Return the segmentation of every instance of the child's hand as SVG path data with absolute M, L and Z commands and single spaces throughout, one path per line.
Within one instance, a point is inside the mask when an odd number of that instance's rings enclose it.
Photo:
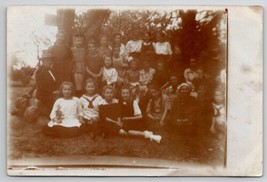
M 198 97 L 198 93 L 196 92 L 190 92 L 190 96 L 197 98 Z
M 85 122 L 81 116 L 79 119 L 79 122 L 82 124 L 86 123 Z
M 52 118 L 52 120 L 53 122 L 57 122 L 57 118 L 55 117 L 56 118 Z
M 123 123 L 119 121 L 117 123 L 121 128 L 123 125 Z
M 214 134 L 216 133 L 216 131 L 214 127 L 211 127 L 210 130 L 211 133 Z
M 52 92 L 54 93 L 53 94 L 57 95 L 58 93 L 59 95 L 59 91 L 57 90 Z
M 51 120 L 54 122 L 59 124 L 63 121 L 60 120 L 56 117 Z
M 124 117 L 123 116 L 122 121 L 128 120 L 128 117 Z
M 94 122 L 91 118 L 90 120 L 88 120 L 87 124 L 92 124 Z

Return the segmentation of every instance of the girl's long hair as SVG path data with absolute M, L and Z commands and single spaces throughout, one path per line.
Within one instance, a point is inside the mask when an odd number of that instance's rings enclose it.
M 73 98 L 74 94 L 74 84 L 73 83 L 68 81 L 63 81 L 65 82 L 62 82 L 59 88 L 59 91 L 58 98 L 63 98 L 64 97 L 63 93 L 63 89 L 64 85 L 68 85 L 71 86 L 71 91 L 72 89 L 71 95 Z

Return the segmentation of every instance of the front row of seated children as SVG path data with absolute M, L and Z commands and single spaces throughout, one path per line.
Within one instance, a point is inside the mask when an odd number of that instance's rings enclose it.
M 141 111 L 136 101 L 131 98 L 130 89 L 127 87 L 121 89 L 121 99 L 114 99 L 115 91 L 113 87 L 108 85 L 103 88 L 102 98 L 97 92 L 97 86 L 96 81 L 92 79 L 88 79 L 85 84 L 85 88 L 86 92 L 80 99 L 73 96 L 74 88 L 73 84 L 70 82 L 63 82 L 60 88 L 60 92 L 62 97 L 56 100 L 50 115 L 51 120 L 43 129 L 44 134 L 55 137 L 72 137 L 81 135 L 87 132 L 91 132 L 94 136 L 100 134 L 104 137 L 109 134 L 134 135 L 141 136 L 155 142 L 160 143 L 161 139 L 161 135 L 154 135 L 152 131 L 147 131 L 146 128 Z
M 83 133 L 88 132 L 95 136 L 100 135 L 104 137 L 110 134 L 133 135 L 142 136 L 156 142 L 160 143 L 161 139 L 161 135 L 156 135 L 152 132 L 157 132 L 163 125 L 170 124 L 178 126 L 184 123 L 189 123 L 194 124 L 201 121 L 201 114 L 206 116 L 206 113 L 200 113 L 198 98 L 191 95 L 192 89 L 189 83 L 177 84 L 177 77 L 170 75 L 170 86 L 162 92 L 159 90 L 159 86 L 151 84 L 145 94 L 138 102 L 133 96 L 130 87 L 123 86 L 120 90 L 119 96 L 117 97 L 113 86 L 109 85 L 103 87 L 102 96 L 97 93 L 97 82 L 93 79 L 87 79 L 85 83 L 85 94 L 78 98 L 74 96 L 74 85 L 70 82 L 63 82 L 60 88 L 61 98 L 57 99 L 50 114 L 51 121 L 43 128 L 43 132 L 47 135 L 58 137 L 70 137 L 82 135 Z M 220 90 L 215 90 L 214 98 L 212 104 L 212 111 L 210 131 L 219 135 L 224 135 L 225 131 L 226 119 L 224 101 L 224 93 Z

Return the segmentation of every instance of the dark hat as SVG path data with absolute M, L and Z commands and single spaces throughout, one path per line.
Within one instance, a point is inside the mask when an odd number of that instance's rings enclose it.
M 46 49 L 42 51 L 42 54 L 40 58 L 38 58 L 42 60 L 48 58 L 53 58 L 54 57 L 52 53 L 52 49 L 50 48 L 48 49 Z

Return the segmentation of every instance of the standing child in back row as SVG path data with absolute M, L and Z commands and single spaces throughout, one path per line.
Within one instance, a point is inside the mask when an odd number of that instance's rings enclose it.
M 73 42 L 73 47 L 71 48 L 72 52 L 73 66 L 73 73 L 75 86 L 76 92 L 76 96 L 80 97 L 82 94 L 83 90 L 83 86 L 85 69 L 85 63 L 86 49 L 83 47 L 82 47 L 84 39 L 81 37 L 77 37 Z
M 92 78 L 99 82 L 101 81 L 101 78 L 103 70 L 103 58 L 98 55 L 96 51 L 96 47 L 94 42 L 92 41 L 88 43 L 87 53 L 86 58 L 86 78 Z

